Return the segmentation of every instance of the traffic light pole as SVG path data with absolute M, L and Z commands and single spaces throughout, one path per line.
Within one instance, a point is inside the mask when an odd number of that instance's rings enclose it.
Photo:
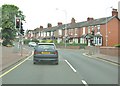
M 23 40 L 23 36 L 20 32 L 21 28 L 21 17 L 16 17 L 15 15 L 15 28 L 17 31 L 19 37 L 18 40 L 19 38 L 18 45 L 19 50 L 20 48 L 21 57 L 23 54 L 23 45 L 22 47 L 23 43 L 22 44 Z

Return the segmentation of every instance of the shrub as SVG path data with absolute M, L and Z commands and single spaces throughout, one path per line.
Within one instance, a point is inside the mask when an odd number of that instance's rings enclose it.
M 13 46 L 13 42 L 9 40 L 4 40 L 2 43 L 3 46 Z
M 25 39 L 24 42 L 24 44 L 28 44 L 31 40 L 29 39 Z
M 46 40 L 42 40 L 41 43 L 46 43 Z
M 32 39 L 32 42 L 39 43 L 39 40 L 35 39 Z
M 115 47 L 120 47 L 120 44 L 116 44 Z
M 46 40 L 46 43 L 53 43 L 53 40 Z

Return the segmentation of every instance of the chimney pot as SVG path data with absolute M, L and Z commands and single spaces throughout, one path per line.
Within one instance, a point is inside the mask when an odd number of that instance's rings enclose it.
M 52 27 L 52 24 L 50 23 L 48 23 L 47 27 L 50 28 Z
M 94 20 L 94 18 L 92 17 L 88 17 L 87 20 L 88 21 Z
M 62 25 L 62 22 L 58 22 L 58 26 Z
M 112 16 L 118 16 L 118 14 L 117 9 L 112 9 Z
M 43 28 L 43 26 L 40 26 L 40 28 Z

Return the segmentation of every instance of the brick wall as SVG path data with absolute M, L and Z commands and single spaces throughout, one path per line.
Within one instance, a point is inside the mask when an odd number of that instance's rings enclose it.
M 107 25 L 108 41 L 108 44 L 107 42 L 108 46 L 113 46 L 115 46 L 113 45 L 118 44 L 118 24 L 119 22 L 117 18 L 115 18 L 110 21 L 109 22 Z M 106 24 L 102 25 L 101 24 L 101 28 L 100 31 L 102 35 L 103 39 L 103 46 L 106 46 Z
M 80 46 L 66 46 L 66 49 L 80 49 Z M 65 46 L 62 46 L 56 45 L 57 48 L 65 48 Z
M 103 54 L 113 56 L 117 56 L 118 57 L 119 56 L 120 58 L 120 53 L 117 52 L 120 52 L 120 48 L 114 47 L 100 47 L 100 53 Z

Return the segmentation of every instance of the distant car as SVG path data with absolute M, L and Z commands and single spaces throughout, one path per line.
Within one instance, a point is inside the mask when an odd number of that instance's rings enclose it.
M 31 47 L 36 47 L 38 45 L 34 42 L 29 42 L 28 46 Z
M 34 52 L 33 62 L 34 64 L 43 62 L 44 61 L 48 62 L 52 62 L 52 63 L 57 65 L 58 63 L 58 50 L 57 52 L 56 47 L 54 43 L 37 43 L 39 44 L 35 47 Z

